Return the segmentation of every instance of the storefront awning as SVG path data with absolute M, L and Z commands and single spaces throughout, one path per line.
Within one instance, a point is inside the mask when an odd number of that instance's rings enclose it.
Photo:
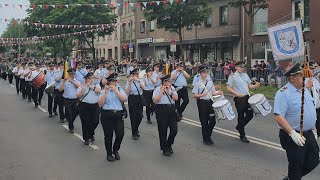
M 182 43 L 183 45 L 194 44 L 204 44 L 211 43 L 224 42 L 228 42 L 239 41 L 240 39 L 239 35 L 232 35 L 234 36 L 222 37 L 213 38 L 201 39 L 187 40 L 183 40 Z M 150 43 L 149 46 L 169 46 L 170 44 L 170 42 L 160 42 L 156 43 Z M 179 45 L 179 42 L 177 42 L 177 45 Z

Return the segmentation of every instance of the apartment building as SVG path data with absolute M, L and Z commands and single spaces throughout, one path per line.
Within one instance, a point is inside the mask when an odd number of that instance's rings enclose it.
M 320 0 L 271 0 L 269 2 L 269 6 L 266 10 L 260 9 L 254 18 L 254 22 L 252 42 L 253 42 L 252 53 L 252 60 L 273 60 L 272 52 L 267 34 L 267 30 L 268 26 L 272 26 L 278 24 L 297 19 L 302 19 L 304 26 L 304 31 L 305 39 L 309 56 L 311 60 L 315 60 L 320 62 L 320 33 L 320 26 L 318 22 L 318 18 L 320 17 L 320 13 L 319 9 L 320 5 Z M 299 5 L 301 2 L 302 16 L 300 16 Z
M 177 40 L 177 51 L 174 55 L 178 57 L 184 55 L 185 59 L 197 61 L 228 59 L 234 59 L 239 60 L 242 58 L 241 53 L 241 40 L 240 36 L 241 32 L 240 19 L 240 8 L 231 8 L 227 5 L 231 0 L 216 0 L 209 4 L 212 9 L 212 13 L 204 23 L 200 26 L 188 27 L 183 30 L 183 39 L 182 43 L 184 47 L 185 51 L 181 53 L 178 45 L 179 43 L 179 39 L 178 34 L 162 29 L 157 29 L 156 25 L 156 21 L 147 21 L 142 14 L 143 7 L 136 10 L 137 11 L 136 16 L 136 33 L 137 37 L 136 42 L 137 46 L 136 53 L 137 57 L 151 57 L 163 59 L 173 55 L 170 51 L 170 40 Z

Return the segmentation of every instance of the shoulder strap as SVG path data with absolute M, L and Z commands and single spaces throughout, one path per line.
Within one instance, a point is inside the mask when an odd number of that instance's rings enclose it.
M 91 91 L 89 87 L 89 90 L 88 91 L 85 95 L 84 97 L 83 95 L 83 99 L 82 97 L 80 101 L 81 103 L 84 99 L 89 93 Z
M 181 73 L 180 71 L 179 75 L 178 75 L 173 83 L 174 85 L 175 83 L 176 82 L 178 78 L 181 74 Z
M 165 90 L 164 92 L 166 95 L 171 105 L 175 105 L 171 102 L 171 100 L 167 93 L 166 92 Z
M 139 90 L 137 86 L 133 80 L 133 83 L 135 86 L 139 94 L 140 95 L 141 95 Z
M 202 92 L 199 94 L 202 94 L 204 92 L 205 88 L 203 88 Z M 207 86 L 208 81 L 206 81 L 205 86 Z

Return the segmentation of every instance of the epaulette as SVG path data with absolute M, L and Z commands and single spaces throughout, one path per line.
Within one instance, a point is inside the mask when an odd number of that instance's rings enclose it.
M 287 86 L 283 86 L 280 90 L 282 92 L 286 90 L 287 89 L 289 88 Z

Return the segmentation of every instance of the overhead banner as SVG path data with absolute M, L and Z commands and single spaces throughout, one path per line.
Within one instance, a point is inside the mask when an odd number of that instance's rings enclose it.
M 298 57 L 304 56 L 304 42 L 302 29 L 300 20 L 287 23 L 271 27 L 268 28 L 268 34 L 275 62 L 276 61 L 286 60 Z

